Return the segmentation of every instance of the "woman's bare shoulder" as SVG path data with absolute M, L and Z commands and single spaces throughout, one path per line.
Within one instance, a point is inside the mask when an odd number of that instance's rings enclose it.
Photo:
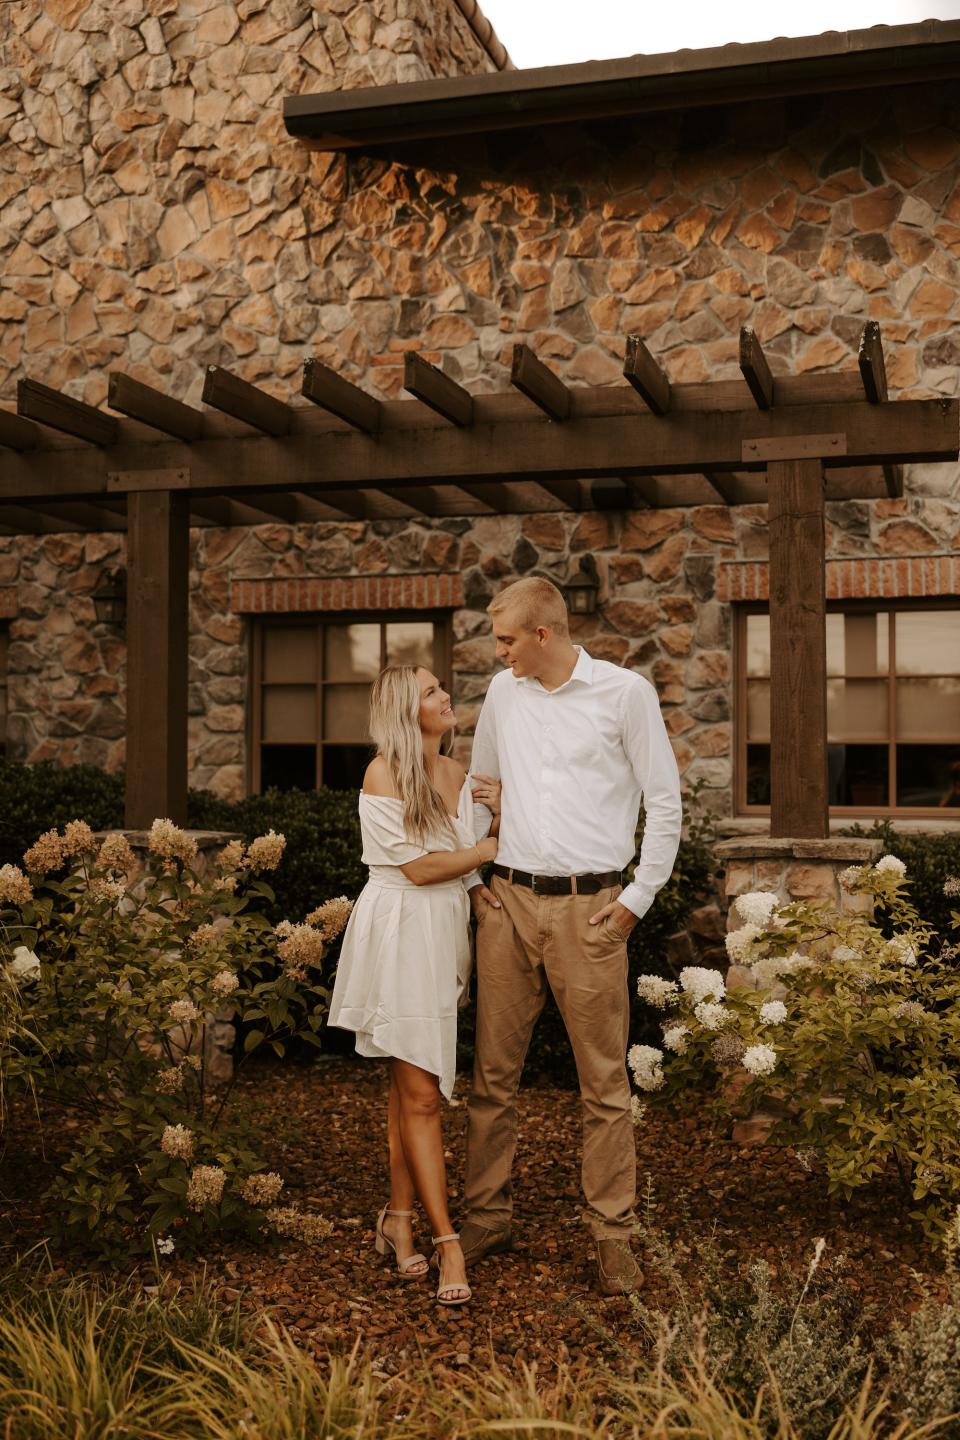
M 386 762 L 382 756 L 377 756 L 369 764 L 365 773 L 362 788 L 363 793 L 376 796 L 396 798 L 396 788 Z
M 457 790 L 461 789 L 466 779 L 466 773 L 462 765 L 449 756 L 440 756 L 440 771 L 451 784 L 455 782 Z

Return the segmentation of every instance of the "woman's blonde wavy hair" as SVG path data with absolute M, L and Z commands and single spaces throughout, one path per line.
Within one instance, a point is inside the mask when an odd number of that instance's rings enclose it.
M 379 755 L 385 760 L 403 808 L 404 826 L 408 836 L 414 843 L 425 845 L 430 838 L 452 830 L 451 820 L 443 799 L 430 781 L 425 767 L 420 719 L 420 692 L 416 667 L 408 665 L 392 665 L 382 670 L 371 688 L 369 730 Z

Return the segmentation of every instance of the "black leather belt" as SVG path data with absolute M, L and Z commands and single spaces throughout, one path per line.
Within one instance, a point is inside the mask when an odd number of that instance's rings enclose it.
M 493 873 L 511 883 L 529 888 L 536 894 L 552 895 L 595 894 L 604 889 L 624 884 L 623 872 L 615 871 L 598 874 L 582 874 L 574 876 L 550 876 L 534 875 L 497 864 L 493 864 Z

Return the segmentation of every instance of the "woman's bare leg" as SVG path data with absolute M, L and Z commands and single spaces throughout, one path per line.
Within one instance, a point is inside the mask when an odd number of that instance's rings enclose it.
M 388 1108 L 388 1138 L 390 1169 L 390 1197 L 389 1208 L 393 1211 L 412 1211 L 416 1198 L 414 1183 L 405 1160 L 400 1131 L 400 1099 L 393 1071 L 391 1066 Z M 388 1214 L 384 1219 L 383 1228 L 385 1234 L 395 1246 L 399 1260 L 405 1260 L 415 1253 L 411 1219 Z M 427 1267 L 425 1262 L 422 1267 L 414 1267 L 412 1273 L 425 1273 Z
M 445 1235 L 451 1233 L 440 1117 L 440 1095 L 438 1077 L 420 1068 L 395 1058 L 391 1062 L 391 1076 L 397 1092 L 399 1133 L 407 1170 L 435 1235 Z M 452 1242 L 440 1248 L 443 1283 L 455 1284 L 466 1279 L 466 1270 L 459 1242 Z

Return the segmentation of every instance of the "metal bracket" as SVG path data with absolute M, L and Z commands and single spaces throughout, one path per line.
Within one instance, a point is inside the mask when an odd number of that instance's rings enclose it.
M 190 489 L 190 474 L 187 468 L 107 472 L 107 492 L 112 493 L 136 491 L 161 491 Z
M 845 433 L 813 435 L 805 434 L 780 437 L 763 437 L 742 442 L 742 462 L 765 462 L 822 458 L 826 460 L 847 455 L 847 439 Z

